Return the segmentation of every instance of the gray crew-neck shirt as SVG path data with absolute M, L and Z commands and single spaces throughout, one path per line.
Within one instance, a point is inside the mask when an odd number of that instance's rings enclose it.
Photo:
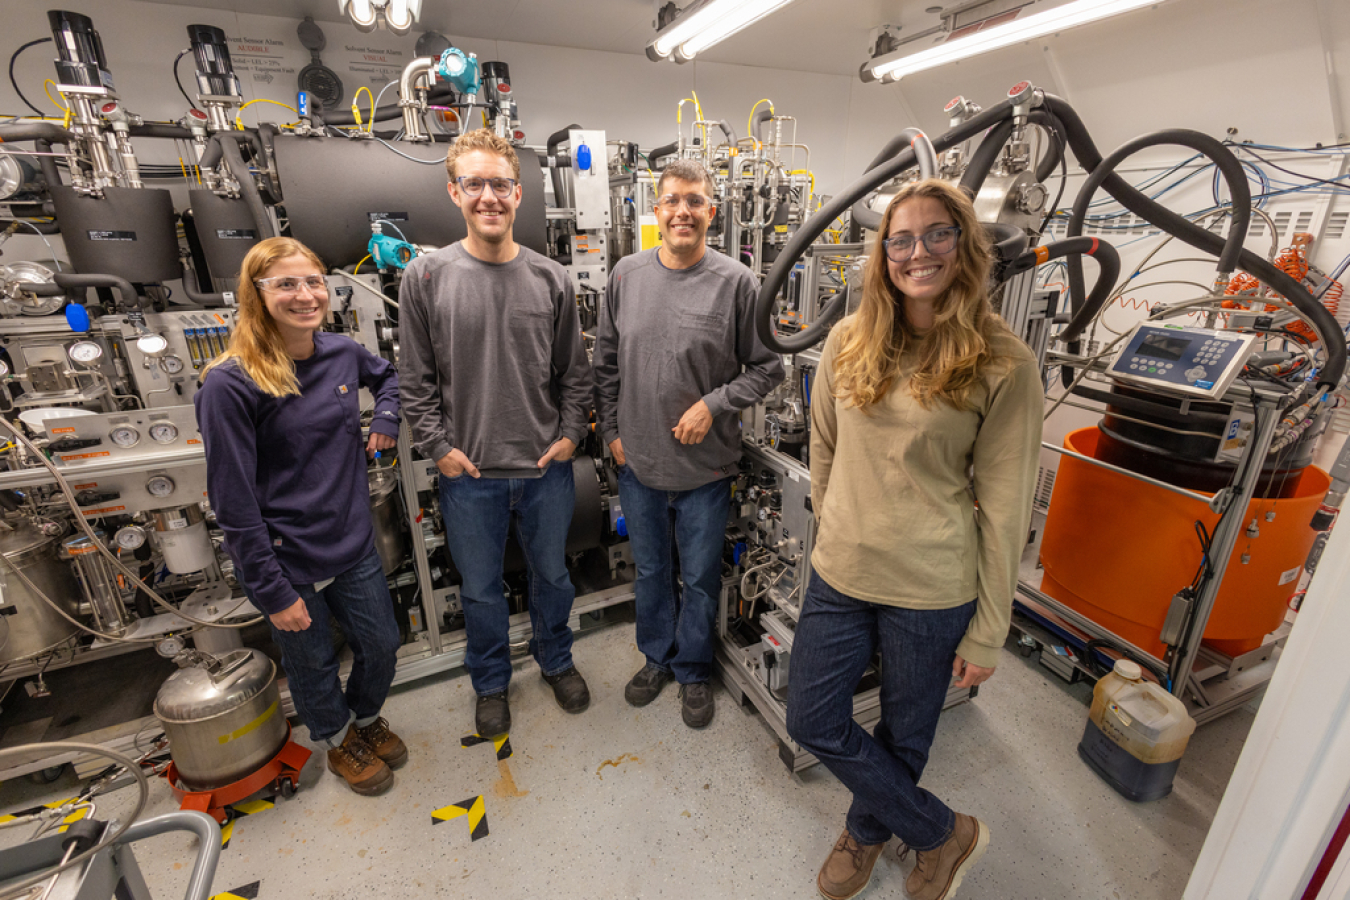
M 786 376 L 780 357 L 760 343 L 753 323 L 758 281 L 746 266 L 710 249 L 689 269 L 670 269 L 661 263 L 656 248 L 624 258 L 613 268 L 600 318 L 594 351 L 595 393 L 598 426 L 606 443 L 621 437 L 627 464 L 643 484 L 656 490 L 690 490 L 734 473 L 741 454 L 739 411 L 763 399 Z M 671 432 L 685 412 L 702 398 L 713 415 L 713 424 L 701 444 L 682 445 Z
M 511 262 L 495 264 L 476 259 L 458 243 L 415 259 L 405 271 L 400 290 L 400 384 L 403 413 L 410 426 L 414 445 L 427 459 L 438 460 L 457 447 L 488 478 L 537 477 L 543 473 L 535 465 L 553 443 L 564 436 L 580 444 L 588 427 L 593 382 L 579 323 L 574 292 L 565 268 L 523 245 Z

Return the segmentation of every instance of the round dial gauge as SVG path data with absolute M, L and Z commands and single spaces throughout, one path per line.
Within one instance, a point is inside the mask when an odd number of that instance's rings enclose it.
M 121 528 L 114 534 L 114 540 L 117 546 L 125 550 L 134 550 L 144 545 L 146 538 L 144 530 L 138 526 L 130 525 Z
M 149 356 L 158 356 L 164 353 L 168 348 L 168 341 L 161 335 L 153 333 L 149 333 L 143 335 L 137 339 L 136 344 L 138 350 L 143 354 Z
M 159 641 L 156 645 L 156 651 L 162 656 L 166 658 L 172 658 L 176 656 L 184 650 L 185 644 L 182 638 L 175 636 L 169 636 Z
M 90 366 L 96 365 L 103 354 L 102 348 L 94 341 L 77 341 L 69 347 L 67 352 L 70 358 L 81 365 Z
M 150 478 L 146 483 L 146 490 L 153 496 L 159 498 L 167 497 L 173 493 L 176 487 L 174 482 L 170 477 L 159 475 Z
M 121 447 L 128 448 L 134 446 L 139 442 L 140 436 L 139 432 L 133 427 L 125 425 L 115 427 L 111 432 L 109 436 L 113 443 Z
M 165 372 L 171 375 L 175 375 L 179 374 L 184 370 L 185 366 L 181 358 L 175 355 L 167 355 L 161 358 L 161 366 Z
M 178 438 L 179 432 L 177 427 L 171 423 L 167 422 L 158 422 L 151 425 L 149 431 L 151 438 L 155 441 L 162 444 L 172 443 Z

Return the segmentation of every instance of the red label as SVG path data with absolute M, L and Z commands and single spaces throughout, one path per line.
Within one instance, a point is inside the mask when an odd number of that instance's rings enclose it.
M 79 484 L 73 485 L 73 489 L 78 490 L 92 489 L 97 487 L 97 483 L 88 483 L 84 484 Z
M 523 141 L 525 138 L 525 133 L 519 130 L 515 130 L 513 134 L 515 140 L 519 141 Z
M 961 104 L 964 98 L 959 95 L 952 99 L 944 108 L 944 112 L 950 113 Z
M 51 433 L 56 434 L 75 433 L 76 429 L 72 427 L 66 427 L 62 428 L 54 428 L 50 429 Z
M 506 83 L 503 83 L 498 86 L 498 91 L 501 93 L 510 93 L 511 89 L 510 85 Z
M 201 441 L 198 439 L 192 439 L 190 438 L 185 442 L 190 445 L 194 445 L 201 444 Z
M 110 114 L 117 109 L 117 104 L 113 102 L 110 102 L 103 105 L 101 111 L 105 114 Z
M 193 118 L 205 121 L 208 119 L 207 115 L 203 112 L 194 108 L 189 111 L 188 115 Z
M 1030 86 L 1030 81 L 1022 81 L 1012 87 L 1009 91 L 1008 96 L 1013 97 L 1027 90 Z
M 99 458 L 111 456 L 107 450 L 98 452 L 83 454 L 62 454 L 61 457 L 64 461 Z
M 102 515 L 110 513 L 125 511 L 126 506 L 113 506 L 101 508 L 82 510 L 83 515 L 87 517 Z M 89 552 L 93 550 L 92 548 L 80 552 Z M 70 551 L 73 553 L 76 551 Z

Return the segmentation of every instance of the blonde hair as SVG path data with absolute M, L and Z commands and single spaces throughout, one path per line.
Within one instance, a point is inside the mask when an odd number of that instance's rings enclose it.
M 519 184 L 521 172 L 519 158 L 515 150 L 507 140 L 486 129 L 479 129 L 460 135 L 451 146 L 447 154 L 445 163 L 449 179 L 453 182 L 456 178 L 456 166 L 458 158 L 462 155 L 475 150 L 484 151 L 503 158 L 510 164 L 515 179 Z
M 322 261 L 312 250 L 293 238 L 275 237 L 263 240 L 251 248 L 242 262 L 237 289 L 238 312 L 236 324 L 226 350 L 204 367 L 200 375 L 202 381 L 215 368 L 232 359 L 263 393 L 276 397 L 300 395 L 293 359 L 286 350 L 283 338 L 274 320 L 268 311 L 254 282 L 261 277 L 278 261 L 300 255 L 314 264 L 319 274 L 325 271 Z
M 988 285 L 992 263 L 992 245 L 967 196 L 959 189 L 941 180 L 932 179 L 906 184 L 887 205 L 864 276 L 863 298 L 857 312 L 839 324 L 839 345 L 834 359 L 835 397 L 863 410 L 882 399 L 899 374 L 901 356 L 917 350 L 919 363 L 909 382 L 908 391 L 926 409 L 941 401 L 964 410 L 985 366 L 992 360 L 991 339 L 1008 330 L 989 305 Z M 935 324 L 921 335 L 905 317 L 903 295 L 890 279 L 884 245 L 894 213 L 902 203 L 926 197 L 941 202 L 961 231 L 955 255 L 955 279 L 935 304 Z

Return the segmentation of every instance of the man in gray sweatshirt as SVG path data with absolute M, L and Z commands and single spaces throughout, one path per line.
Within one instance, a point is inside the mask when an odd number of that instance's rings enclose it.
M 511 675 L 508 608 L 503 581 L 503 559 L 508 530 L 513 523 L 527 563 L 533 636 L 529 648 L 564 711 L 581 712 L 589 703 L 588 687 L 571 660 L 572 637 L 568 622 L 575 591 L 566 568 L 565 544 L 575 502 L 571 458 L 588 427 L 592 382 L 570 279 L 561 265 L 513 241 L 513 223 L 522 194 L 519 161 L 511 144 L 484 129 L 460 136 L 446 156 L 450 196 L 463 212 L 468 230 L 465 240 L 414 260 L 405 271 L 400 290 L 400 383 L 403 409 L 417 450 L 437 464 L 441 510 L 449 552 L 460 574 L 467 643 L 465 662 L 478 698 L 475 713 L 476 733 L 492 737 L 510 730 L 508 687 Z
M 733 481 L 740 457 L 739 411 L 759 401 L 785 377 L 781 359 L 758 342 L 753 320 L 758 283 L 750 270 L 732 258 L 707 250 L 705 236 L 714 214 L 712 179 L 699 163 L 682 159 L 666 167 L 658 180 L 656 213 L 663 244 L 623 259 L 611 274 L 594 350 L 596 412 L 599 428 L 619 466 L 620 497 L 636 567 L 637 644 L 647 661 L 626 686 L 625 697 L 634 707 L 649 704 L 673 676 L 681 684 L 682 718 L 689 727 L 701 727 L 713 720 L 714 702 L 709 682 L 714 652 L 714 626 L 721 580 L 721 559 Z

